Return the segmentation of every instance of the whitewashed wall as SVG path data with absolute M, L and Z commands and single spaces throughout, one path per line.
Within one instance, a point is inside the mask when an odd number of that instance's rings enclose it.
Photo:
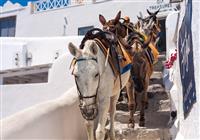
M 200 67 L 198 63 L 199 63 L 200 57 L 200 47 L 199 49 L 200 44 L 199 39 L 200 41 L 200 35 L 199 37 L 200 31 L 199 25 L 200 21 L 200 16 L 199 12 L 200 2 L 198 1 L 193 1 L 192 29 L 193 43 L 194 67 L 196 86 L 197 101 L 194 105 L 189 115 L 186 119 L 184 119 L 183 112 L 183 104 L 181 79 L 180 78 L 179 62 L 178 58 L 174 65 L 170 70 L 164 70 L 164 73 L 165 77 L 168 73 L 169 75 L 168 79 L 166 78 L 164 82 L 170 93 L 172 101 L 172 110 L 177 110 L 178 114 L 177 119 L 174 125 L 171 130 L 172 136 L 173 134 L 173 139 L 180 140 L 196 140 L 200 139 L 200 87 L 200 79 L 199 81 L 200 73 Z M 168 33 L 167 38 L 167 56 L 169 56 L 174 50 L 176 46 L 174 43 L 177 44 L 174 39 L 173 31 L 175 31 L 175 26 L 169 24 L 168 23 L 167 28 L 171 28 L 172 29 L 166 31 L 173 33 L 171 35 L 171 37 Z M 186 1 L 184 1 L 181 5 L 180 17 L 179 21 L 179 25 L 178 29 L 181 29 L 180 28 L 185 12 Z M 169 17 L 170 20 L 174 19 L 177 17 L 177 13 L 175 16 L 171 18 Z M 172 24 L 175 21 L 171 21 Z
M 4 139 L 64 139 L 68 140 L 69 139 L 78 140 L 83 139 L 83 140 L 87 139 L 83 122 L 83 120 L 78 107 L 78 95 L 75 86 L 73 78 L 69 69 L 70 64 L 72 57 L 66 50 L 66 53 L 61 56 L 53 62 L 52 67 L 49 72 L 49 77 L 48 83 L 35 84 L 15 85 L 0 85 L 1 93 L 1 100 L 0 100 L 2 116 L 0 125 L 2 137 Z M 59 44 L 60 38 L 54 39 L 56 38 L 52 39 Z M 34 38 L 32 41 L 37 42 L 38 40 Z M 77 42 L 77 36 L 73 39 L 76 40 L 75 45 Z M 19 40 L 12 38 L 13 42 Z M 50 40 L 43 40 L 43 42 L 47 42 Z M 30 38 L 27 40 L 31 40 Z
M 72 57 L 67 48 L 68 43 L 71 41 L 78 46 L 82 38 L 82 37 L 54 37 L 50 38 L 3 38 L 3 42 L 6 42 L 6 44 L 3 43 L 1 47 L 3 51 L 0 63 L 3 62 L 3 70 L 13 68 L 16 66 L 13 63 L 13 53 L 15 54 L 20 48 L 25 47 L 28 52 L 31 53 L 33 58 L 31 67 L 32 66 L 43 64 L 53 63 L 53 64 L 49 71 L 48 83 L 25 84 L 9 85 L 0 85 L 1 91 L 1 96 L 2 100 L 0 101 L 2 106 L 2 116 L 0 117 L 5 117 L 13 114 L 19 111 L 39 103 L 53 99 L 54 99 L 60 96 L 69 89 L 74 86 L 74 81 L 69 68 L 72 58 Z M 58 59 L 54 59 L 56 50 L 60 55 Z M 22 62 L 26 60 L 21 59 Z M 60 59 L 65 59 L 61 61 Z M 22 55 L 21 53 L 18 54 Z
M 200 50 L 199 45 L 200 47 L 200 41 L 199 43 L 200 38 L 199 33 L 200 35 L 200 29 L 199 25 L 200 21 L 200 15 L 199 11 L 200 3 L 199 1 L 193 1 L 193 5 L 192 30 L 193 43 L 194 67 L 195 77 L 196 85 L 197 103 L 195 103 L 189 115 L 185 121 L 183 117 L 184 116 L 180 115 L 180 129 L 179 134 L 181 134 L 185 140 L 195 140 L 200 139 L 200 78 L 199 80 L 200 74 L 200 68 L 199 64 L 200 56 Z M 181 101 L 180 103 L 179 110 L 181 110 L 183 105 Z M 182 114 L 183 110 L 179 112 Z M 182 98 L 180 98 L 181 100 L 182 101 Z M 179 140 L 181 138 L 180 136 Z
M 20 37 L 24 37 L 47 36 L 63 36 L 65 31 L 67 35 L 78 35 L 78 27 L 88 26 L 101 27 L 98 17 L 99 17 L 99 14 L 102 14 L 108 19 L 114 18 L 117 12 L 120 10 L 122 11 L 122 16 L 130 16 L 131 21 L 136 22 L 137 20 L 137 15 L 141 12 L 145 15 L 147 15 L 146 9 L 149 9 L 150 6 L 158 5 L 156 0 L 147 0 L 137 1 L 139 0 L 126 1 L 113 0 L 109 1 L 93 4 L 89 3 L 89 4 L 73 6 L 73 5 L 63 9 L 53 10 L 45 12 L 41 12 L 33 14 L 31 14 L 31 7 L 30 2 L 27 7 L 20 11 L 10 12 L 2 12 L 1 17 L 5 17 L 9 15 L 17 15 L 16 36 Z M 165 16 L 169 13 L 167 11 L 160 13 L 160 16 Z M 65 22 L 64 17 L 66 17 L 68 24 L 66 25 L 66 29 L 64 32 L 64 28 Z M 164 0 L 162 5 L 169 2 L 169 0 Z M 6 9 L 6 6 L 3 7 Z M 7 10 L 2 10 L 5 11 Z
M 57 55 L 56 53 L 58 53 L 58 57 L 64 54 L 69 53 L 67 47 L 68 43 L 71 42 L 78 46 L 80 43 L 83 37 L 81 36 L 69 36 L 67 37 L 48 37 L 38 38 L 40 37 L 34 38 L 0 38 L 1 45 L 0 46 L 1 53 L 0 62 L 0 66 L 1 64 L 0 70 L 4 70 L 9 69 L 16 68 L 39 65 L 52 63 L 54 62 Z M 27 53 L 32 55 L 32 59 L 28 65 L 26 63 L 26 57 Z M 18 66 L 15 64 L 16 60 L 15 62 L 16 53 L 20 54 L 19 55 L 19 64 Z
M 6 40 L 0 39 L 1 43 L 0 48 L 1 52 L 0 53 L 1 57 L 0 58 L 0 70 L 10 69 L 15 68 L 22 67 L 26 66 L 25 62 L 25 58 L 26 52 L 25 53 L 26 47 L 26 42 L 23 41 L 17 42 L 16 43 L 12 41 L 11 42 Z M 19 60 L 18 62 L 14 59 L 18 59 Z
M 44 102 L 26 109 L 11 116 L 1 120 L 0 123 L 1 136 L 4 140 L 13 139 L 46 139 L 79 140 L 86 140 L 87 138 L 85 128 L 83 123 L 84 121 L 81 115 L 78 107 L 76 90 L 77 89 L 73 88 L 69 90 L 59 98 L 49 101 Z

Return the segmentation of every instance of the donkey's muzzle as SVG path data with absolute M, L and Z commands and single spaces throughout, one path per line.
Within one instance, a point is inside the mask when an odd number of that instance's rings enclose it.
M 145 89 L 144 88 L 142 81 L 138 78 L 134 76 L 132 78 L 134 82 L 134 87 L 137 92 L 141 92 Z
M 80 104 L 79 107 L 82 115 L 84 119 L 89 120 L 94 120 L 98 114 L 98 108 L 96 104 L 86 105 L 82 106 L 84 105 Z

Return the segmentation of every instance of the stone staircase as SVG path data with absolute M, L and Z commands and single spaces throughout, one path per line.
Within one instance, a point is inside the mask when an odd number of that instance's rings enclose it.
M 154 72 L 151 78 L 150 83 L 148 90 L 149 100 L 149 104 L 148 108 L 145 112 L 145 117 L 146 121 L 145 123 L 145 127 L 140 127 L 138 126 L 139 118 L 139 113 L 137 110 L 134 116 L 136 122 L 135 127 L 134 129 L 127 126 L 129 118 L 129 114 L 128 110 L 127 101 L 122 101 L 117 104 L 116 121 L 115 123 L 116 137 L 117 140 L 170 140 L 171 138 L 169 132 L 168 126 L 168 122 L 170 115 L 170 102 L 167 93 L 166 93 L 162 83 L 162 78 L 163 62 L 165 58 L 165 54 L 159 56 L 159 60 L 158 62 L 155 66 Z

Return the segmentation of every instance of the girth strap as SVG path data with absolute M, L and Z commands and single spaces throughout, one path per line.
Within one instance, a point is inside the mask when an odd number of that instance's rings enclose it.
M 108 61 L 112 69 L 113 73 L 115 76 L 116 78 L 120 73 L 116 68 L 112 60 L 112 58 L 110 54 L 107 54 L 108 53 L 109 53 L 103 44 L 99 39 L 96 38 L 94 39 L 106 57 L 108 55 Z

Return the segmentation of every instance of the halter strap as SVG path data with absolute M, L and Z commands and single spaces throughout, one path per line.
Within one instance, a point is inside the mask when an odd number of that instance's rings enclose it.
M 84 96 L 82 95 L 77 82 L 76 78 L 75 77 L 75 81 L 77 88 L 77 89 L 79 93 L 79 99 L 81 100 L 85 98 L 95 98 L 95 100 L 98 92 L 98 90 L 100 81 L 100 77 L 99 75 L 98 86 L 96 90 L 96 94 L 94 95 L 88 96 Z M 85 61 L 92 60 L 96 62 L 97 62 L 97 58 L 92 57 L 88 57 L 86 58 L 82 58 L 76 59 L 75 57 L 72 61 L 74 60 L 75 61 L 74 64 L 81 61 Z
M 88 57 L 86 58 L 82 58 L 76 59 L 76 62 L 82 61 L 93 60 L 97 62 L 97 58 L 92 57 Z

